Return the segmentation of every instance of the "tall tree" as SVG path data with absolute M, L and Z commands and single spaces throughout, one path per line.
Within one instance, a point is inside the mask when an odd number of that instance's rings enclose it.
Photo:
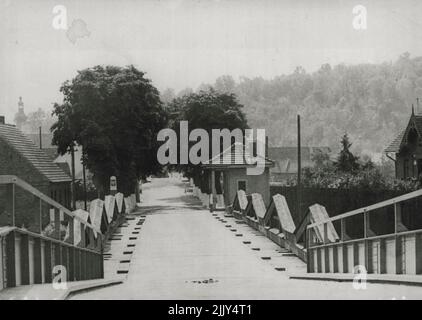
M 351 151 L 350 150 L 352 143 L 350 143 L 347 133 L 345 133 L 342 138 L 341 141 L 342 148 L 339 154 L 337 159 L 336 166 L 339 171 L 352 173 L 359 169 L 358 157 L 353 155 Z
M 76 144 L 83 147 L 83 162 L 93 174 L 93 181 L 102 194 L 109 188 L 109 179 L 113 174 L 118 178 L 118 189 L 127 195 L 133 193 L 140 178 L 159 171 L 160 167 L 156 158 L 156 153 L 158 146 L 156 136 L 159 130 L 166 126 L 167 116 L 160 100 L 158 91 L 145 76 L 143 72 L 138 70 L 133 66 L 124 67 L 108 66 L 96 66 L 78 72 L 77 76 L 73 79 L 64 83 L 60 90 L 64 95 L 64 101 L 60 104 L 55 103 L 53 113 L 58 119 L 51 129 L 53 133 L 53 143 L 58 146 L 59 153 L 64 154 L 70 151 L 71 147 Z
M 211 135 L 212 129 L 227 129 L 232 130 L 238 128 L 242 130 L 248 128 L 246 117 L 242 110 L 243 106 L 237 100 L 236 96 L 231 93 L 224 93 L 218 92 L 211 88 L 206 91 L 202 91 L 185 95 L 174 100 L 170 105 L 172 112 L 172 119 L 171 124 L 175 131 L 179 133 L 180 121 L 188 121 L 189 133 L 194 129 L 198 128 L 206 130 L 211 138 Z M 197 174 L 198 170 L 197 166 L 189 164 L 185 166 L 181 166 L 182 170 L 189 176 Z M 209 157 L 213 153 L 209 151 Z M 210 140 L 210 151 L 211 149 L 211 139 Z M 196 142 L 190 142 L 191 145 Z

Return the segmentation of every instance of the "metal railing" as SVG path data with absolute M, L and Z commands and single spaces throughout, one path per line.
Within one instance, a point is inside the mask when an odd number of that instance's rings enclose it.
M 422 189 L 413 192 L 339 215 L 307 225 L 307 256 L 308 272 L 329 273 L 327 272 L 351 273 L 357 271 L 357 265 L 361 271 L 363 266 L 368 273 L 407 274 L 422 274 L 422 220 L 419 212 L 422 208 Z M 333 232 L 338 233 L 339 237 L 333 237 Z M 349 229 L 354 231 L 348 233 Z
M 60 266 L 60 270 L 62 280 L 71 281 L 95 279 L 103 277 L 102 238 L 100 230 L 78 216 L 34 187 L 15 176 L 3 175 L 0 179 L 0 289 L 13 286 L 46 283 L 51 283 L 54 279 L 56 266 Z

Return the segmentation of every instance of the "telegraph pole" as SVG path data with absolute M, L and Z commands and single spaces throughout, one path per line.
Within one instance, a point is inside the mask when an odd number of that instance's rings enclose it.
M 87 194 L 86 177 L 86 172 L 85 165 L 83 162 L 82 166 L 83 170 L 83 177 L 84 193 L 84 208 L 86 212 L 87 209 Z
M 71 152 L 71 165 L 72 173 L 71 192 L 71 196 L 72 202 L 71 207 L 72 205 L 72 210 L 76 210 L 76 204 L 75 185 L 75 161 L 74 146 L 72 141 Z
M 297 175 L 297 208 L 296 208 L 299 219 L 302 219 L 301 206 L 301 136 L 300 119 L 300 115 L 297 115 L 297 147 L 298 151 L 297 158 L 297 166 L 298 170 Z
M 40 125 L 39 130 L 39 148 L 42 149 L 42 128 Z

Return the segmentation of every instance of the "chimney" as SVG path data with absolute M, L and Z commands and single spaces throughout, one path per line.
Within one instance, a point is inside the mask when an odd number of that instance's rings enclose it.
M 4 125 L 5 123 L 5 116 L 0 116 L 0 125 Z
M 417 96 L 416 101 L 417 104 L 416 109 L 416 114 L 419 114 L 420 112 L 419 103 L 419 99 Z

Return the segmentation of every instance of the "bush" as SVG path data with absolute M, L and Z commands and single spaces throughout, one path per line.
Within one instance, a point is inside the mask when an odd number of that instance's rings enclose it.
M 320 188 L 357 190 L 364 191 L 368 190 L 375 191 L 390 191 L 409 192 L 419 189 L 420 185 L 417 181 L 411 180 L 401 180 L 384 176 L 378 168 L 369 168 L 360 170 L 353 173 L 349 173 L 338 171 L 333 165 L 326 165 L 322 167 L 312 168 L 304 168 L 302 175 L 302 186 L 312 188 Z M 288 183 L 288 185 L 293 186 L 297 184 L 296 179 L 291 179 Z

